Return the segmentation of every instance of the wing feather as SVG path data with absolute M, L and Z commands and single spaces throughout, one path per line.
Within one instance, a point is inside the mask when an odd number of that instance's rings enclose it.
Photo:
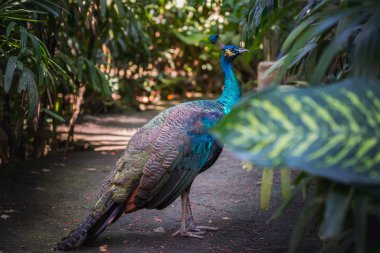
M 181 110 L 175 111 L 170 115 L 162 126 L 155 142 L 152 147 L 152 156 L 146 164 L 137 190 L 137 205 L 142 207 L 153 208 L 163 208 L 173 201 L 188 187 L 189 187 L 196 176 L 210 161 L 211 157 L 216 159 L 214 146 L 218 146 L 215 140 L 208 132 L 209 128 L 218 122 L 224 113 L 218 111 L 196 110 L 192 107 L 187 110 Z

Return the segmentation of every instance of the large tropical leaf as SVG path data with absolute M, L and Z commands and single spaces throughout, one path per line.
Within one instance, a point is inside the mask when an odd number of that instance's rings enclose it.
M 317 175 L 345 183 L 366 184 L 380 184 L 380 81 L 347 80 L 334 85 L 302 88 L 283 89 L 276 87 L 252 95 L 235 108 L 214 130 L 214 134 L 223 142 L 227 144 L 238 156 L 255 164 L 267 168 L 278 168 L 287 167 L 296 168 Z

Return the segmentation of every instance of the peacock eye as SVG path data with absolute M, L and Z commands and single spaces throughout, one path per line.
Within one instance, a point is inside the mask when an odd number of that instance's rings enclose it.
M 235 49 L 227 49 L 226 48 L 225 53 L 224 55 L 228 57 L 231 57 L 235 55 L 234 50 Z

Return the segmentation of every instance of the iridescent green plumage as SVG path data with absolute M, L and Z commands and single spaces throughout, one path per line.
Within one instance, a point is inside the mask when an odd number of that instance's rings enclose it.
M 183 207 L 183 217 L 188 214 L 191 224 L 183 223 L 181 229 L 181 234 L 186 233 L 192 223 L 192 218 L 188 196 L 192 182 L 199 173 L 209 168 L 216 161 L 223 148 L 209 132 L 212 127 L 216 125 L 238 100 L 241 94 L 239 85 L 232 70 L 232 62 L 243 50 L 233 46 L 226 46 L 223 52 L 221 65 L 224 74 L 225 86 L 222 96 L 215 100 L 203 100 L 184 103 L 165 110 L 140 129 L 130 140 L 126 149 L 114 168 L 105 181 L 100 191 L 98 200 L 88 218 L 56 247 L 59 251 L 75 248 L 88 241 L 95 239 L 107 226 L 115 221 L 124 212 L 128 213 L 143 208 L 154 208 L 161 209 L 166 207 L 182 194 L 183 200 L 186 202 Z M 194 232 L 185 235 L 200 237 Z

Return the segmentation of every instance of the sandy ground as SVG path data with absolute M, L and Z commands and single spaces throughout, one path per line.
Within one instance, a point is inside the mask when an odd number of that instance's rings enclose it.
M 41 159 L 15 163 L 10 166 L 0 169 L 0 253 L 27 252 L 51 252 L 54 243 L 64 236 L 72 229 L 88 214 L 102 180 L 113 167 L 122 150 L 134 131 L 155 115 L 156 111 L 124 115 L 113 115 L 84 117 L 78 127 L 77 139 L 97 150 L 71 153 L 67 156 L 51 156 Z M 208 234 L 202 239 L 172 237 L 171 234 L 180 227 L 180 201 L 178 200 L 164 210 L 142 210 L 122 217 L 102 234 L 96 242 L 79 250 L 81 252 L 180 252 L 286 252 L 292 229 L 303 203 L 302 199 L 297 200 L 280 219 L 267 225 L 266 221 L 270 215 L 281 203 L 278 175 L 275 179 L 270 211 L 262 211 L 259 206 L 261 171 L 256 168 L 249 172 L 242 169 L 239 161 L 233 158 L 227 147 L 214 166 L 197 177 L 192 188 L 191 198 L 193 211 L 197 224 L 216 226 L 219 230 Z M 316 252 L 320 245 L 315 233 L 307 232 L 300 252 Z

